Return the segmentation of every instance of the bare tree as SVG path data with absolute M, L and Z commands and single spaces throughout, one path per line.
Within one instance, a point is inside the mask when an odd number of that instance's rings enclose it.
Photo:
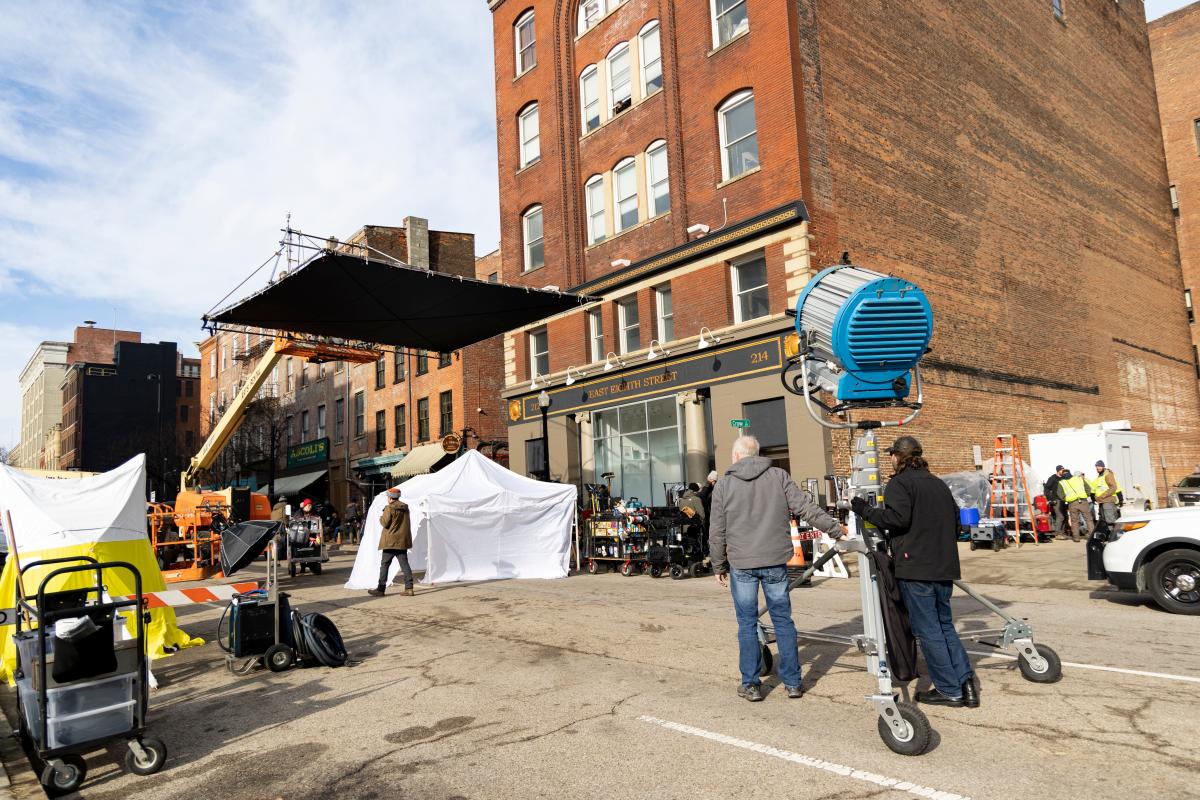
M 7 465 L 15 465 L 15 454 L 11 448 L 0 446 L 0 464 Z

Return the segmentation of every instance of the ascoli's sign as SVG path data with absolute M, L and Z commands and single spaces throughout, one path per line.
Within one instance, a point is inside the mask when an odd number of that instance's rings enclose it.
M 552 416 L 601 408 L 757 375 L 778 373 L 783 364 L 782 337 L 777 336 L 715 349 L 707 349 L 657 363 L 650 367 L 613 376 L 601 373 L 598 377 L 547 391 L 551 399 L 548 415 Z M 512 423 L 541 418 L 536 394 L 509 401 L 508 416 Z
M 329 438 L 322 438 L 290 446 L 287 451 L 287 468 L 325 462 L 329 460 Z

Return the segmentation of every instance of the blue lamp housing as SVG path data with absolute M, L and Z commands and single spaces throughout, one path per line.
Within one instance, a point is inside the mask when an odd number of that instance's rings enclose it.
M 849 265 L 838 265 L 820 271 L 803 289 L 796 306 L 796 328 L 802 344 L 809 349 L 808 378 L 810 384 L 830 393 L 840 402 L 884 402 L 905 400 L 911 389 L 911 372 L 927 351 L 933 328 L 932 309 L 923 291 L 910 281 Z

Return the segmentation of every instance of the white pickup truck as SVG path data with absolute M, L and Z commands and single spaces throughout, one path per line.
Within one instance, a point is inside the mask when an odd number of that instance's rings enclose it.
M 1089 544 L 1089 578 L 1108 581 L 1121 590 L 1150 594 L 1158 605 L 1171 613 L 1200 615 L 1200 506 L 1144 511 L 1124 511 L 1108 541 L 1093 539 Z

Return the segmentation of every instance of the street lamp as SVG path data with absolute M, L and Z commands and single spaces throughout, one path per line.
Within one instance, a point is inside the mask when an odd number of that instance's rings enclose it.
M 547 416 L 548 410 L 551 404 L 551 398 L 547 392 L 544 390 L 540 392 L 537 398 L 538 405 L 541 413 L 543 450 L 543 480 L 549 481 L 550 474 L 549 459 L 549 449 Z

